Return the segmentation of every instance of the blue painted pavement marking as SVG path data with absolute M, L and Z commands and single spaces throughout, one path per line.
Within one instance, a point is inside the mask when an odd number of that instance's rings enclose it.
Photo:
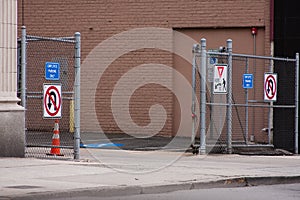
M 96 143 L 92 144 L 80 144 L 80 147 L 83 148 L 102 148 L 115 147 L 119 147 L 124 146 L 124 144 L 118 143 Z

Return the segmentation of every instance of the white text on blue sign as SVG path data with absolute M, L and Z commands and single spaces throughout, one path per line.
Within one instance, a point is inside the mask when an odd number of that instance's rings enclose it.
M 59 63 L 47 62 L 46 61 L 45 70 L 45 78 L 48 80 L 59 80 L 60 76 L 60 65 Z
M 248 88 L 253 88 L 253 74 L 244 74 L 243 77 L 243 88 L 247 89 Z

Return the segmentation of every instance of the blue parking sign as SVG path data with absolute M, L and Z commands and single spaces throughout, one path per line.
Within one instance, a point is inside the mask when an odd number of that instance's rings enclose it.
M 45 67 L 45 76 L 46 80 L 59 80 L 60 78 L 60 65 L 59 63 L 51 62 L 46 62 Z
M 253 74 L 243 74 L 243 88 L 246 89 L 253 88 Z

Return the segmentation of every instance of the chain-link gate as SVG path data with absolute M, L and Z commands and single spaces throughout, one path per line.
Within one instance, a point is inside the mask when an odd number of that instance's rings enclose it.
M 77 140 L 80 140 L 78 114 L 79 110 L 78 101 L 79 94 L 78 93 L 80 75 L 78 71 L 80 64 L 80 37 L 79 33 L 73 37 L 60 37 L 54 38 L 26 35 L 26 30 L 24 26 L 22 29 L 21 62 L 19 69 L 19 93 L 21 100 L 21 104 L 26 108 L 25 117 L 25 125 L 26 131 L 25 135 L 26 143 L 26 157 L 54 158 L 69 159 L 74 157 L 78 157 L 79 149 L 79 144 Z
M 204 39 L 200 45 L 195 45 L 193 49 L 194 54 L 192 83 L 193 87 L 193 104 L 197 96 L 200 97 L 200 117 L 194 117 L 193 123 L 193 127 L 196 127 L 195 123 L 200 123 L 200 131 L 193 129 L 192 138 L 192 142 L 198 134 L 200 138 L 200 152 L 204 153 L 212 151 L 233 153 L 233 147 L 260 147 L 273 146 L 273 133 L 274 129 L 273 120 L 275 111 L 283 109 L 289 111 L 296 117 L 290 120 L 295 130 L 291 133 L 292 137 L 285 137 L 288 143 L 293 145 L 294 152 L 298 154 L 298 109 L 299 89 L 298 85 L 299 77 L 299 55 L 297 54 L 295 59 L 270 57 L 239 54 L 232 53 L 232 40 L 227 41 L 228 46 L 216 51 L 206 51 L 206 40 Z M 289 80 L 281 79 L 280 74 L 273 73 L 275 68 L 284 68 L 286 73 L 288 73 Z M 289 91 L 289 95 L 285 95 L 287 91 L 282 91 L 278 89 L 278 84 L 286 84 Z M 196 112 L 194 105 L 192 108 L 193 117 Z M 284 101 L 276 102 L 278 97 Z M 293 86 L 288 86 L 287 82 Z

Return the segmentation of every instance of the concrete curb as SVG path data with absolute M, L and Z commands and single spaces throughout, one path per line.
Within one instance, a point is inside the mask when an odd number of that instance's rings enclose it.
M 285 184 L 300 183 L 300 176 L 274 176 L 272 177 L 247 177 L 231 178 L 214 181 L 206 182 L 200 182 L 194 181 L 182 183 L 168 184 L 163 185 L 143 186 L 126 186 L 106 187 L 86 188 L 74 190 L 62 191 L 54 192 L 32 193 L 22 196 L 8 197 L 6 199 L 17 200 L 42 199 L 66 198 L 77 197 L 103 197 L 122 196 L 126 196 L 144 194 L 149 194 L 164 193 L 182 190 L 204 189 L 217 188 L 227 188 L 242 187 L 253 186 L 266 185 Z M 6 197 L 1 197 L 0 199 L 5 199 Z

